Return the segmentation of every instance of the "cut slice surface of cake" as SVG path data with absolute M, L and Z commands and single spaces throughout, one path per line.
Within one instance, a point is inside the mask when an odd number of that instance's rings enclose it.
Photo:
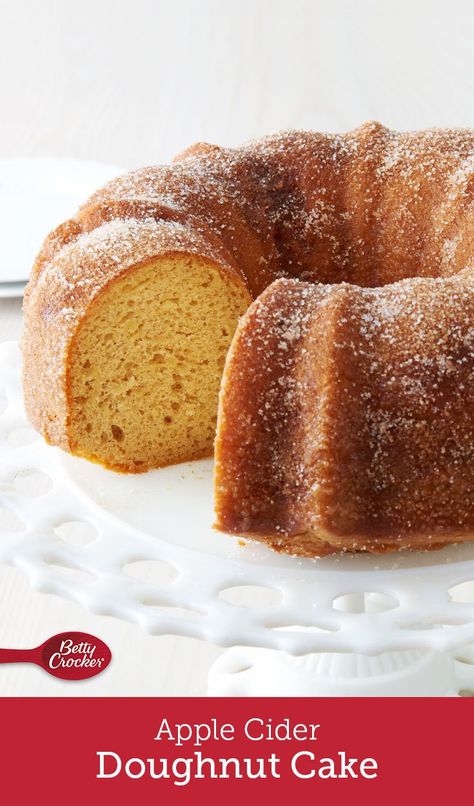
M 114 221 L 64 247 L 52 268 L 46 265 L 25 302 L 37 315 L 28 318 L 24 339 L 24 375 L 42 380 L 25 386 L 26 403 L 33 423 L 41 428 L 47 440 L 83 457 L 117 471 L 140 472 L 150 468 L 209 456 L 213 449 L 216 419 L 216 403 L 225 357 L 240 314 L 247 309 L 251 297 L 241 279 L 229 268 L 224 272 L 213 258 L 192 254 L 193 243 L 183 228 L 177 228 L 172 237 L 157 222 Z

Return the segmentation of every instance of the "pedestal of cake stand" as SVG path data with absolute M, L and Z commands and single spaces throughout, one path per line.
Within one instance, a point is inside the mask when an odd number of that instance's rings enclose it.
M 208 696 L 274 696 L 359 697 L 434 696 L 438 697 L 457 696 L 474 696 L 474 644 L 457 653 L 414 650 L 391 651 L 369 656 L 350 652 L 323 652 L 300 656 L 295 656 L 279 651 L 246 647 L 234 647 L 224 652 L 211 668 L 208 678 Z M 348 597 L 344 604 L 346 612 L 364 607 L 363 595 Z
M 212 666 L 208 680 L 208 696 L 299 696 L 332 697 L 347 696 L 362 697 L 391 696 L 447 696 L 472 695 L 474 691 L 474 676 L 473 667 L 456 660 L 451 654 L 408 650 L 368 656 L 351 653 L 317 653 L 296 658 L 280 651 L 239 647 L 235 647 L 225 652 Z

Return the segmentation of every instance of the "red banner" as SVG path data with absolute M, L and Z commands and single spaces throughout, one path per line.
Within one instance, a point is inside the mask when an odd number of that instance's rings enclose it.
M 38 698 L 2 698 L 2 732 L 0 762 L 3 803 L 87 804 L 171 804 L 195 801 L 226 806 L 253 804 L 268 797 L 275 805 L 300 798 L 306 803 L 359 804 L 423 803 L 429 797 L 434 804 L 469 798 L 472 784 L 472 734 L 474 699 L 280 699 Z

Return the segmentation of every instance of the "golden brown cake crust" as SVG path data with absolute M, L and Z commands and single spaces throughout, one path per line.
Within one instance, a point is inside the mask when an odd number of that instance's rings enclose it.
M 293 280 L 277 280 L 254 302 L 240 324 L 229 351 L 221 391 L 216 448 L 216 508 L 219 530 L 264 540 L 277 550 L 315 557 L 341 550 L 382 552 L 408 548 L 432 548 L 474 538 L 474 277 L 469 269 L 452 277 L 411 279 L 377 289 L 365 289 L 345 284 L 333 286 L 312 285 Z

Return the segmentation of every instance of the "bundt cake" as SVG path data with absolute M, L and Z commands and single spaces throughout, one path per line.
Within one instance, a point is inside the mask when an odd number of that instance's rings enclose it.
M 212 454 L 218 393 L 225 357 L 240 316 L 259 295 L 242 320 L 229 355 L 221 394 L 216 463 L 217 528 L 265 539 L 277 548 L 314 555 L 343 548 L 377 550 L 408 545 L 437 545 L 474 536 L 474 479 L 471 465 L 474 436 L 472 318 L 474 132 L 446 129 L 396 134 L 373 122 L 343 136 L 288 131 L 231 150 L 199 143 L 180 156 L 172 166 L 142 169 L 112 181 L 47 238 L 35 265 L 25 299 L 24 366 L 25 403 L 30 420 L 49 442 L 113 469 L 134 472 Z

